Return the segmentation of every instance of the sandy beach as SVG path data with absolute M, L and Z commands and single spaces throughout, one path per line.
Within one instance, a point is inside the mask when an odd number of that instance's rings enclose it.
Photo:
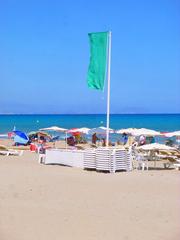
M 143 239 L 152 240 L 178 240 L 180 236 L 180 206 L 179 202 L 180 198 L 180 172 L 175 170 L 158 170 L 123 172 L 112 174 L 98 173 L 94 171 L 87 171 L 79 169 L 61 166 L 49 165 L 50 166 L 37 164 L 38 154 L 25 151 L 22 157 L 12 156 L 0 156 L 0 240 L 41 240 L 58 239 L 69 240 L 74 239 L 101 240 L 123 239 L 132 240 L 139 240 Z

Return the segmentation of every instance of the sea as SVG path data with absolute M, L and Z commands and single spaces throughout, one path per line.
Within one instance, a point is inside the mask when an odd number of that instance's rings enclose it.
M 101 126 L 106 126 L 106 114 L 58 114 L 53 115 L 51 114 L 46 114 L 36 115 L 38 114 L 30 115 L 23 115 L 17 114 L 19 115 L 0 115 L 0 135 L 2 136 L 7 133 L 12 131 L 14 129 L 22 131 L 26 133 L 38 130 L 42 128 L 53 126 L 57 126 L 68 129 L 75 128 L 84 127 L 93 128 Z M 180 130 L 180 114 L 111 114 L 110 117 L 110 128 L 115 129 L 130 128 L 145 128 L 152 129 L 163 132 L 169 132 L 173 131 Z

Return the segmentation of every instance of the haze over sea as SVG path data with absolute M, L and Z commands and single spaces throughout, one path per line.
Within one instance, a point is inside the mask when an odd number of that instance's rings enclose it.
M 16 130 L 20 130 L 27 133 L 34 130 L 38 130 L 41 128 L 53 126 L 57 126 L 70 129 L 70 128 L 87 127 L 91 128 L 101 126 L 106 126 L 106 114 L 74 114 L 64 115 L 66 114 L 57 115 L 43 114 L 39 115 L 35 114 L 36 115 L 0 115 L 0 134 L 3 134 L 13 130 L 14 126 L 16 127 Z M 145 127 L 143 128 L 148 128 L 164 132 L 180 130 L 180 114 L 114 114 L 110 116 L 110 127 L 114 129 L 129 128 L 129 127 L 140 128 Z

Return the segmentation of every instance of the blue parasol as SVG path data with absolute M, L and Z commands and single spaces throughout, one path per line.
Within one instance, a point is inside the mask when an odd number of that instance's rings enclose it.
M 14 135 L 15 133 L 14 141 L 15 143 L 22 144 L 27 144 L 27 143 L 29 140 L 28 136 L 23 132 L 19 131 L 13 131 Z

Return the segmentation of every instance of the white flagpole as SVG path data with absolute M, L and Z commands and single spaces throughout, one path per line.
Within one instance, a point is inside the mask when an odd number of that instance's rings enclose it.
M 111 31 L 109 31 L 108 46 L 108 67 L 107 72 L 108 70 L 107 77 L 108 77 L 107 82 L 108 82 L 107 85 L 107 124 L 106 129 L 107 127 L 106 132 L 106 147 L 108 147 L 109 143 L 109 124 L 110 108 L 110 78 L 111 62 Z

